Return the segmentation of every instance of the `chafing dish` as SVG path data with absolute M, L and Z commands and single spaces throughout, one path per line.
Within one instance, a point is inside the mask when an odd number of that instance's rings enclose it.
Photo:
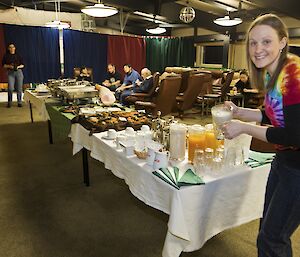
M 97 96 L 98 95 L 98 91 L 94 86 L 90 86 L 82 87 L 74 86 L 72 87 L 61 87 L 60 90 L 62 94 L 63 97 L 68 100 L 71 100 L 85 98 L 92 98 Z

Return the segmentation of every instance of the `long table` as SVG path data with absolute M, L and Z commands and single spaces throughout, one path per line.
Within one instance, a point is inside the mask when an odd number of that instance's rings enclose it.
M 109 140 L 105 140 L 101 137 L 106 133 L 98 133 L 90 136 L 88 131 L 78 124 L 72 124 L 70 136 L 73 143 L 73 155 L 83 149 L 86 153 L 89 149 L 91 157 L 104 163 L 105 167 L 110 170 L 116 176 L 124 180 L 132 194 L 146 204 L 163 212 L 169 215 L 168 228 L 162 253 L 162 257 L 179 257 L 182 251 L 189 252 L 200 249 L 204 243 L 215 235 L 227 229 L 243 224 L 261 217 L 264 199 L 265 187 L 270 167 L 270 165 L 266 165 L 252 169 L 246 166 L 225 171 L 217 177 L 207 175 L 203 178 L 207 184 L 199 186 L 190 186 L 182 188 L 178 190 L 169 185 L 152 174 L 152 169 L 143 161 L 134 156 L 127 157 L 122 151 L 117 150 L 114 142 Z
M 70 113 L 63 113 L 59 111 L 60 106 L 61 104 L 59 100 L 54 98 L 49 94 L 44 95 L 40 95 L 36 93 L 31 90 L 25 90 L 24 95 L 24 101 L 29 104 L 30 117 L 32 122 L 34 121 L 33 117 L 32 106 L 36 107 L 37 112 L 41 118 L 42 121 L 46 121 L 48 126 L 49 143 L 53 145 L 53 137 L 55 140 L 59 140 L 67 138 L 71 127 L 71 120 L 76 116 Z
M 33 118 L 32 107 L 33 104 L 35 106 L 37 110 L 39 115 L 43 121 L 51 120 L 46 109 L 45 102 L 48 99 L 52 97 L 51 94 L 41 95 L 40 95 L 36 93 L 31 90 L 25 90 L 24 93 L 24 101 L 28 103 L 29 105 L 31 122 L 33 122 Z

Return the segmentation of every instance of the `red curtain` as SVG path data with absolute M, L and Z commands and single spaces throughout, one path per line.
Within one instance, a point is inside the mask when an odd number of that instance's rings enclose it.
M 141 69 L 145 67 L 146 63 L 146 44 L 144 39 L 135 37 L 123 36 L 118 36 L 114 35 L 112 36 L 108 36 L 108 63 L 116 64 L 116 68 L 121 74 L 125 75 L 123 69 L 124 64 L 131 64 L 132 68 L 140 73 Z
M 2 63 L 2 59 L 6 51 L 5 41 L 4 39 L 4 35 L 3 24 L 0 24 L 0 62 L 1 60 L 0 69 L 0 83 L 8 82 L 7 81 L 7 74 L 5 69 L 3 68 Z

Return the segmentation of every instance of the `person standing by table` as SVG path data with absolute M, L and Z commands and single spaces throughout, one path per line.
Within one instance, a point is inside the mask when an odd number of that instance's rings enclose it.
M 22 107 L 22 96 L 23 82 L 23 78 L 24 78 L 22 70 L 24 67 L 24 63 L 20 55 L 16 52 L 16 48 L 14 44 L 10 43 L 9 45 L 8 43 L 7 51 L 2 60 L 2 64 L 5 69 L 7 69 L 8 75 L 8 100 L 7 107 L 10 108 L 12 104 L 13 91 L 16 84 L 17 95 L 18 107 Z
M 274 143 L 277 149 L 276 156 L 272 163 L 266 189 L 263 215 L 257 240 L 258 257 L 292 257 L 292 250 L 290 237 L 298 227 L 300 222 L 300 57 L 288 53 L 288 33 L 284 24 L 278 16 L 271 14 L 267 14 L 257 18 L 251 25 L 247 35 L 247 55 L 249 62 L 250 79 L 252 84 L 262 88 L 265 92 L 265 110 L 255 110 L 238 107 L 229 101 L 225 103 L 233 108 L 234 117 L 246 121 L 254 121 L 266 124 L 270 122 L 271 126 L 263 126 L 251 124 L 240 121 L 232 121 L 224 125 L 224 134 L 226 138 L 231 139 L 244 133 L 267 142 Z

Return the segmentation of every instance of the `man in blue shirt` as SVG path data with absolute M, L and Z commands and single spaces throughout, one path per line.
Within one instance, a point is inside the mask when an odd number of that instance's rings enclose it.
M 151 89 L 153 86 L 153 77 L 150 70 L 147 68 L 143 68 L 141 71 L 142 81 L 138 80 L 135 82 L 133 87 L 125 90 L 121 93 L 120 98 L 120 102 L 124 105 L 129 105 L 130 103 L 129 101 L 128 103 L 127 97 L 131 95 L 133 93 L 148 93 Z
M 115 94 L 117 99 L 120 99 L 120 95 L 121 95 L 123 91 L 131 88 L 134 87 L 135 83 L 138 81 L 142 81 L 142 79 L 140 75 L 137 71 L 132 68 L 130 64 L 125 64 L 124 67 L 125 76 L 122 85 L 116 89 L 116 93 Z

